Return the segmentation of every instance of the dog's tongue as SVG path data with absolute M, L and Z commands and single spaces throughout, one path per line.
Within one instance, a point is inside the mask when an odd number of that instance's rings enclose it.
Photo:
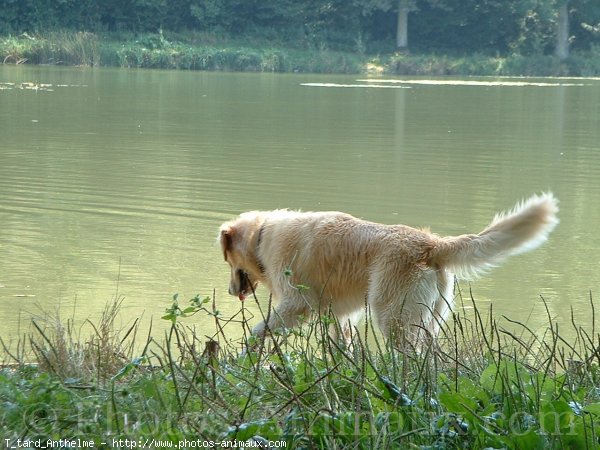
M 238 296 L 238 297 L 240 301 L 244 301 L 246 297 L 245 293 L 244 292 L 240 292 Z

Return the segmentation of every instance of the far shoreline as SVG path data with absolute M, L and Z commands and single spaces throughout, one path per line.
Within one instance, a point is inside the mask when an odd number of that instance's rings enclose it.
M 267 42 L 255 43 L 248 45 L 238 42 L 219 41 L 206 43 L 179 36 L 168 39 L 161 33 L 147 34 L 139 36 L 66 31 L 58 31 L 32 35 L 25 33 L 18 36 L 0 36 L 0 62 L 6 64 L 138 68 L 181 70 L 251 72 L 344 74 L 414 76 L 488 76 L 589 78 L 600 77 L 600 54 L 596 52 L 574 53 L 562 61 L 552 55 L 521 55 L 493 56 L 481 54 L 468 55 L 424 54 L 405 52 L 378 54 L 335 50 L 324 47 L 312 49 L 277 46 Z

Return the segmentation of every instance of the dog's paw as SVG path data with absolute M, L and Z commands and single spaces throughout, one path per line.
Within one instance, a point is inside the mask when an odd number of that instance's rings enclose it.
M 255 339 L 260 339 L 264 338 L 266 332 L 267 326 L 265 322 L 264 321 L 259 323 L 252 329 L 252 337 L 257 338 Z

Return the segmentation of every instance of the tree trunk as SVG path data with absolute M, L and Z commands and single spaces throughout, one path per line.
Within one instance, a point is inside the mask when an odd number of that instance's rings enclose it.
M 569 26 L 568 5 L 568 1 L 566 1 L 561 5 L 560 5 L 558 10 L 557 31 L 557 40 L 555 53 L 559 60 L 563 60 L 569 57 Z
M 408 15 L 410 7 L 409 0 L 398 0 L 397 32 L 396 39 L 396 47 L 399 49 L 408 49 Z

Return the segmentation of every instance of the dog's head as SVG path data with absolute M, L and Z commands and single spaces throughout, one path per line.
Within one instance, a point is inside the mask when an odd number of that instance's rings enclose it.
M 224 259 L 229 265 L 231 270 L 230 282 L 228 291 L 230 295 L 236 296 L 241 300 L 252 294 L 262 279 L 263 269 L 258 259 L 257 251 L 259 240 L 261 221 L 258 213 L 244 213 L 237 220 L 221 225 L 218 237 L 223 253 Z

